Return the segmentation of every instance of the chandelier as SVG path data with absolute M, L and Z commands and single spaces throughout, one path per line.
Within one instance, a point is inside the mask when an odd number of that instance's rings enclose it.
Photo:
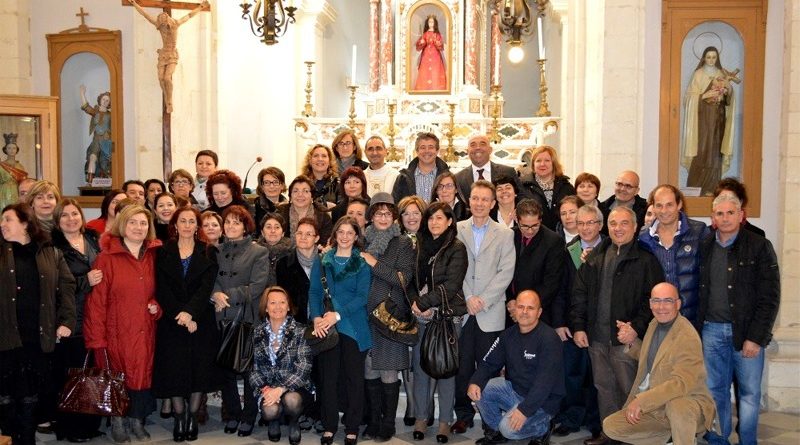
M 256 36 L 261 38 L 261 41 L 267 45 L 272 45 L 278 43 L 277 38 L 285 34 L 289 24 L 295 23 L 295 19 L 294 15 L 297 8 L 292 6 L 284 6 L 284 0 L 256 0 L 252 5 L 249 1 L 245 0 L 239 5 L 242 9 L 242 18 L 248 21 L 250 25 L 252 33 Z
M 509 53 L 509 59 L 514 63 L 518 63 L 522 58 L 524 54 L 522 49 L 523 37 L 531 34 L 533 29 L 534 18 L 543 16 L 550 0 L 498 0 L 496 4 L 496 9 L 499 16 L 499 24 L 500 32 L 507 36 L 507 42 L 510 46 Z M 538 27 L 540 48 L 542 48 L 541 21 L 540 19 Z M 536 5 L 536 14 L 532 14 L 531 7 L 528 3 L 530 1 Z M 543 57 L 543 51 L 540 51 L 540 57 Z

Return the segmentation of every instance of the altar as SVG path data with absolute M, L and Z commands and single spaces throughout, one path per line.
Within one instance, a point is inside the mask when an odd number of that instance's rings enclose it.
M 389 164 L 404 166 L 415 157 L 414 144 L 417 134 L 429 131 L 440 138 L 440 156 L 453 167 L 468 165 L 466 147 L 469 137 L 485 133 L 493 143 L 493 162 L 515 166 L 526 163 L 525 154 L 533 146 L 555 143 L 561 118 L 551 115 L 547 102 L 546 69 L 540 19 L 537 26 L 539 33 L 539 73 L 530 73 L 532 78 L 539 77 L 539 86 L 532 82 L 528 88 L 538 88 L 540 101 L 536 115 L 506 118 L 500 58 L 505 56 L 506 42 L 519 44 L 503 25 L 504 15 L 513 14 L 520 17 L 524 12 L 502 7 L 516 2 L 489 2 L 485 0 L 371 0 L 370 5 L 370 43 L 367 58 L 369 63 L 368 78 L 362 85 L 355 80 L 358 48 L 353 46 L 353 69 L 347 87 L 350 91 L 350 109 L 347 117 L 318 116 L 315 110 L 314 61 L 306 61 L 305 103 L 300 114 L 295 119 L 297 153 L 303 153 L 316 143 L 329 143 L 340 130 L 352 128 L 361 140 L 377 134 L 386 141 Z M 546 14 L 547 1 L 534 14 Z M 528 11 L 528 22 L 534 16 Z

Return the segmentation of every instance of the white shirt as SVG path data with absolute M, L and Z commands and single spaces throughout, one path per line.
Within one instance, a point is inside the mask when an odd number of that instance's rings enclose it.
M 395 169 L 386 164 L 385 164 L 379 169 L 373 169 L 370 167 L 364 170 L 367 181 L 367 193 L 370 197 L 379 192 L 386 192 L 391 194 L 396 180 L 400 173 Z
M 479 169 L 483 169 L 483 179 L 491 182 L 491 163 L 487 162 L 484 166 L 478 167 L 473 164 L 472 163 L 473 179 L 475 181 L 479 180 L 479 176 L 478 171 Z

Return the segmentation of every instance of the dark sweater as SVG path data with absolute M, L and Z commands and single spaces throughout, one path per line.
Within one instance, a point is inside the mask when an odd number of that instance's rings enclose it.
M 549 414 L 554 415 L 559 411 L 560 403 L 565 394 L 564 373 L 561 340 L 551 327 L 540 321 L 533 330 L 525 334 L 521 333 L 517 324 L 503 331 L 479 365 L 469 382 L 482 387 L 505 366 L 505 378 L 510 381 L 515 392 L 525 399 L 517 406 L 525 416 L 530 417 L 540 408 Z

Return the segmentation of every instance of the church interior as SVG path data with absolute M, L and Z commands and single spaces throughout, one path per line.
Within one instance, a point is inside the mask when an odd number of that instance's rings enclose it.
M 642 197 L 660 183 L 676 183 L 691 201 L 687 207 L 693 217 L 708 222 L 711 201 L 686 164 L 689 131 L 681 123 L 686 111 L 684 96 L 704 46 L 721 46 L 718 55 L 737 97 L 727 122 L 731 140 L 721 173 L 742 178 L 752 195 L 747 220 L 763 228 L 775 247 L 781 270 L 781 302 L 763 380 L 765 411 L 800 414 L 800 112 L 800 0 L 528 0 L 324 0 L 242 1 L 212 0 L 208 2 L 139 0 L 151 18 L 165 11 L 181 25 L 174 29 L 178 51 L 168 54 L 157 28 L 125 0 L 3 0 L 0 4 L 0 115 L 34 114 L 41 119 L 32 137 L 19 122 L 0 130 L 19 132 L 17 159 L 38 177 L 57 182 L 66 196 L 81 196 L 90 219 L 99 213 L 97 190 L 131 179 L 163 178 L 175 168 L 193 171 L 196 152 L 210 148 L 219 154 L 219 165 L 244 177 L 255 162 L 247 187 L 254 187 L 256 171 L 269 165 L 280 166 L 290 179 L 298 174 L 305 152 L 316 143 L 329 144 L 339 130 L 352 127 L 361 140 L 378 133 L 388 142 L 390 164 L 402 169 L 414 156 L 414 140 L 419 132 L 432 131 L 442 140 L 439 155 L 455 169 L 469 165 L 465 143 L 474 134 L 488 134 L 493 143 L 493 161 L 519 168 L 531 146 L 550 145 L 557 150 L 567 177 L 590 171 L 603 180 L 601 199 L 613 193 L 613 179 L 623 169 L 639 172 Z M 83 165 L 89 140 L 88 117 L 81 109 L 84 96 L 91 105 L 108 90 L 114 139 L 107 183 L 87 181 Z M 277 10 L 278 29 L 258 30 L 249 17 L 266 11 L 276 3 L 283 5 Z M 165 99 L 163 77 L 170 77 L 170 103 Z M 420 44 L 429 33 L 436 42 Z

